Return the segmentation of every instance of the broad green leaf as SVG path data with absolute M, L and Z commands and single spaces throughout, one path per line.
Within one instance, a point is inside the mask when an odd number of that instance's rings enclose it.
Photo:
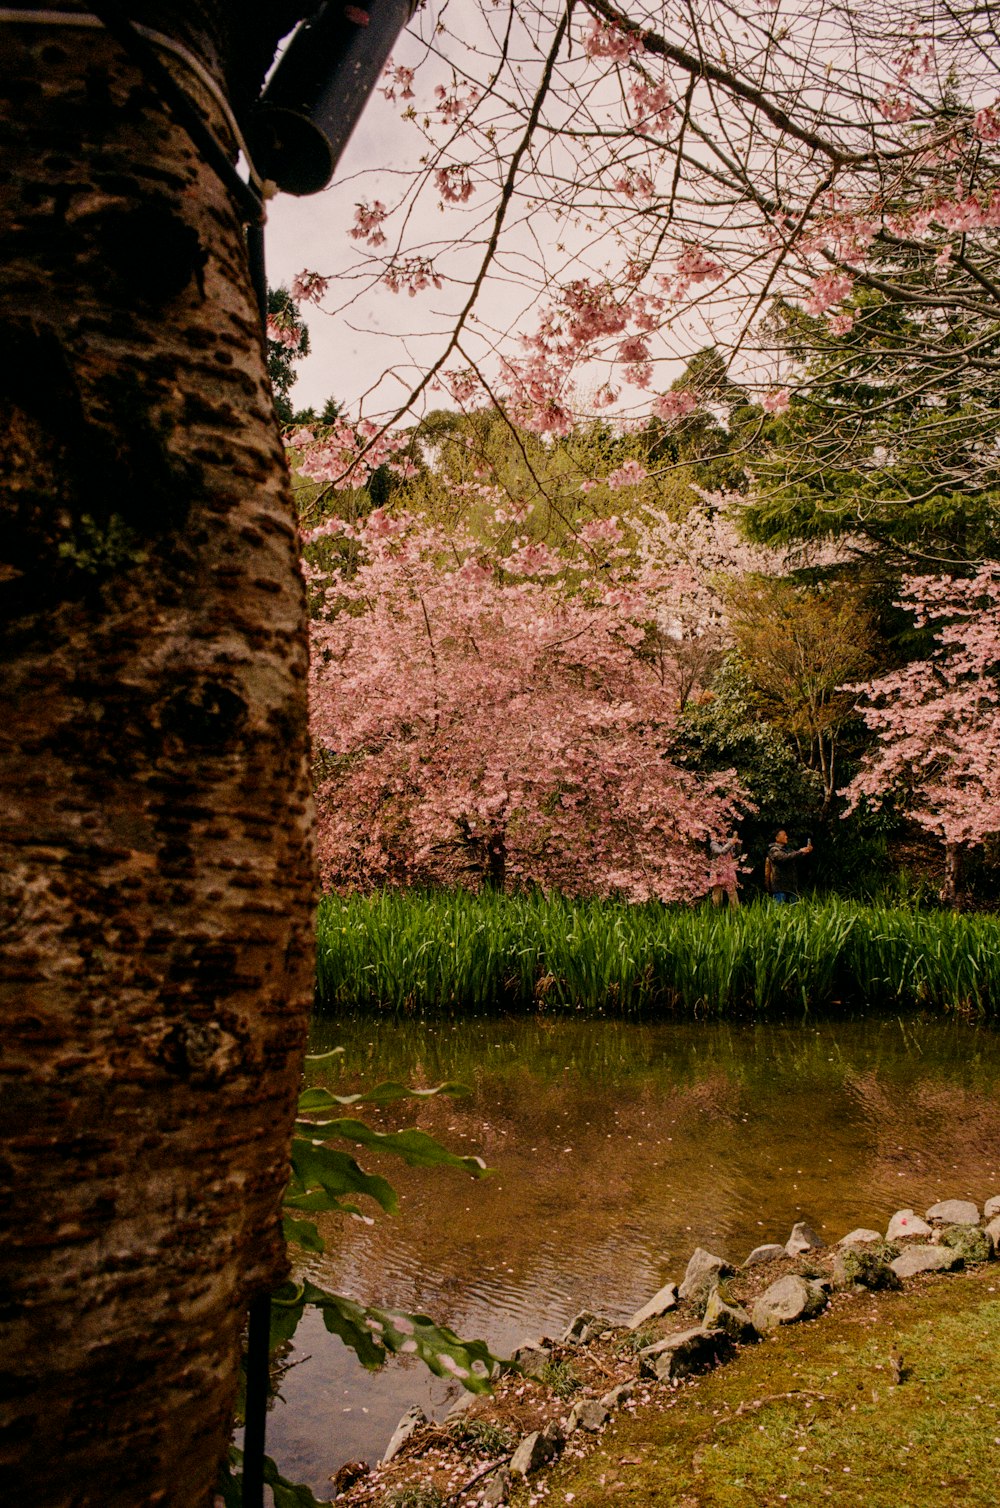
M 485 1176 L 489 1171 L 481 1158 L 472 1156 L 461 1156 L 451 1153 L 434 1138 L 426 1133 L 416 1129 L 385 1133 L 376 1132 L 360 1120 L 342 1118 L 324 1124 L 324 1135 L 336 1135 L 374 1150 L 393 1153 L 412 1166 L 428 1167 L 445 1165 L 462 1168 L 477 1178 Z
M 281 1476 L 273 1460 L 265 1455 L 264 1462 L 264 1482 L 271 1487 L 275 1508 L 333 1508 L 330 1499 L 318 1500 L 305 1484 L 293 1484 Z
M 332 1508 L 331 1500 L 317 1500 L 307 1486 L 290 1482 L 280 1475 L 275 1462 L 265 1455 L 263 1465 L 264 1482 L 272 1488 L 274 1508 Z M 225 1464 L 218 1487 L 226 1508 L 242 1508 L 242 1480 L 244 1453 L 235 1447 L 229 1446 L 229 1460 Z
M 361 1211 L 357 1205 L 349 1203 L 338 1197 L 320 1190 L 313 1190 L 308 1193 L 298 1194 L 286 1194 L 284 1201 L 284 1208 L 315 1213 L 334 1211 L 347 1214 L 360 1215 Z
M 324 1243 L 315 1225 L 311 1221 L 297 1220 L 286 1214 L 283 1218 L 283 1233 L 286 1241 L 294 1243 L 306 1250 L 315 1253 L 322 1253 L 325 1249 Z
M 371 1197 L 388 1213 L 398 1212 L 397 1195 L 387 1181 L 377 1175 L 367 1175 L 348 1154 L 323 1146 L 302 1138 L 293 1138 L 291 1152 L 292 1174 L 285 1202 L 291 1208 L 309 1208 L 300 1201 L 319 1189 L 336 1199 L 345 1194 L 362 1194 Z
M 437 1325 L 427 1316 L 362 1306 L 344 1296 L 325 1292 L 307 1281 L 302 1288 L 301 1308 L 310 1305 L 322 1309 L 326 1328 L 337 1335 L 355 1352 L 365 1367 L 376 1369 L 384 1363 L 387 1352 L 418 1356 L 436 1375 L 459 1381 L 472 1392 L 489 1392 L 488 1374 L 496 1361 L 483 1340 L 464 1341 L 446 1327 Z

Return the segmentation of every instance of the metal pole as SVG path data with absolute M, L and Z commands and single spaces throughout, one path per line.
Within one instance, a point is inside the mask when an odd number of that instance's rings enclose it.
M 270 1295 L 266 1294 L 253 1300 L 249 1307 L 246 1367 L 245 1419 L 242 1487 L 242 1508 L 263 1508 L 265 1438 L 269 1379 Z

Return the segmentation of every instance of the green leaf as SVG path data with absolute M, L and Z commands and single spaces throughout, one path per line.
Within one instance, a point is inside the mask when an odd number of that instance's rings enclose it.
M 286 1241 L 296 1244 L 308 1252 L 321 1253 L 325 1250 L 325 1245 L 315 1225 L 311 1221 L 296 1220 L 286 1214 L 283 1218 L 283 1233 Z
M 482 1340 L 464 1341 L 447 1327 L 439 1326 L 428 1316 L 362 1306 L 342 1295 L 331 1294 L 306 1281 L 302 1287 L 300 1300 L 292 1294 L 289 1309 L 314 1306 L 322 1310 L 326 1329 L 338 1336 L 357 1354 L 363 1365 L 373 1370 L 384 1364 L 387 1352 L 416 1356 L 438 1376 L 460 1381 L 469 1391 L 489 1392 L 488 1374 L 497 1360 Z
M 272 1488 L 274 1508 L 332 1508 L 331 1500 L 317 1500 L 307 1485 L 301 1484 L 293 1484 L 281 1476 L 273 1460 L 265 1455 L 264 1462 L 264 1482 Z
M 285 1202 L 291 1208 L 323 1208 L 304 1203 L 303 1199 L 320 1190 L 337 1202 L 344 1194 L 362 1194 L 372 1198 L 388 1213 L 396 1213 L 398 1209 L 397 1197 L 390 1184 L 379 1176 L 366 1174 L 349 1154 L 297 1137 L 292 1140 L 291 1152 L 292 1174 Z
M 486 1176 L 489 1171 L 481 1158 L 473 1156 L 459 1156 L 450 1152 L 431 1136 L 417 1129 L 386 1133 L 377 1132 L 359 1120 L 344 1118 L 325 1123 L 323 1130 L 326 1135 L 336 1135 L 374 1150 L 393 1153 L 411 1166 L 427 1167 L 444 1165 L 462 1168 L 477 1178 Z
M 303 1117 L 342 1107 L 361 1103 L 384 1104 L 408 1098 L 428 1098 L 443 1094 L 455 1097 L 467 1095 L 471 1092 L 468 1086 L 455 1082 L 447 1082 L 428 1089 L 415 1089 L 393 1081 L 387 1081 L 365 1092 L 346 1095 L 336 1095 L 324 1088 L 315 1087 L 304 1090 L 299 1096 L 298 1113 Z
M 263 1465 L 264 1482 L 272 1489 L 274 1508 L 332 1508 L 331 1500 L 317 1500 L 306 1485 L 292 1483 L 280 1475 L 275 1462 L 265 1455 Z M 225 1464 L 218 1486 L 225 1508 L 242 1508 L 242 1472 L 244 1456 L 242 1451 L 230 1445 L 228 1460 Z

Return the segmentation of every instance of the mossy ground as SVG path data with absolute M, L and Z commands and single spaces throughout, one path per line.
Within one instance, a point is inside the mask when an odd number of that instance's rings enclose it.
M 539 1482 L 530 1480 L 512 1494 L 512 1506 L 535 1502 L 593 1508 L 611 1503 L 646 1508 L 758 1508 L 817 1504 L 877 1508 L 996 1504 L 1000 1476 L 1000 1275 L 994 1263 L 977 1270 L 915 1282 L 902 1293 L 838 1297 L 821 1320 L 788 1328 L 740 1354 L 734 1364 L 682 1385 L 631 1415 L 623 1412 L 581 1459 L 569 1454 Z

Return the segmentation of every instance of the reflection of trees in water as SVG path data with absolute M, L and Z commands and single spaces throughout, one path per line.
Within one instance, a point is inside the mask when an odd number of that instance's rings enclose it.
M 907 1201 L 968 1192 L 978 1197 L 980 1183 L 1000 1167 L 1000 1102 L 995 1095 L 942 1076 L 914 1078 L 904 1086 L 872 1072 L 849 1076 L 844 1085 L 861 1110 L 872 1147 L 870 1178 L 874 1188 L 898 1189 Z
M 469 1315 L 554 1313 L 591 1303 L 596 1290 L 621 1293 L 620 1309 L 649 1296 L 650 1284 L 679 1275 L 694 1245 L 707 1244 L 738 1260 L 761 1239 L 785 1239 L 794 1219 L 807 1216 L 834 1238 L 859 1220 L 877 1223 L 899 1203 L 918 1203 L 985 1175 L 989 1149 L 1000 1144 L 1000 1107 L 994 1106 L 1000 1037 L 944 1023 L 855 1022 L 817 1027 L 631 1026 L 627 1023 L 528 1022 L 364 1024 L 347 1029 L 348 1062 L 366 1054 L 365 1082 L 392 1077 L 429 1084 L 455 1078 L 472 1086 L 470 1097 L 397 1104 L 370 1113 L 386 1129 L 416 1122 L 458 1151 L 480 1153 L 496 1171 L 489 1181 L 474 1185 L 450 1170 L 428 1172 L 381 1164 L 402 1195 L 402 1215 L 365 1227 L 325 1220 L 324 1279 L 373 1302 L 397 1302 L 466 1323 Z M 359 1085 L 358 1075 L 340 1071 L 330 1085 L 341 1091 Z

